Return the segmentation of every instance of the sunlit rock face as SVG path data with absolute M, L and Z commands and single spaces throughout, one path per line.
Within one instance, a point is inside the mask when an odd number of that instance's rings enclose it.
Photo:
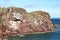
M 55 26 L 52 23 L 50 19 L 50 17 L 49 14 L 47 12 L 43 12 L 43 11 L 34 11 L 34 12 L 31 12 L 29 13 L 25 11 L 24 9 L 21 8 L 14 8 L 14 7 L 6 8 L 1 17 L 1 22 L 3 23 L 0 25 L 1 27 L 0 28 L 1 30 L 0 30 L 0 33 L 2 32 L 2 34 L 4 38 L 5 36 L 12 36 L 13 35 L 29 34 L 29 33 L 35 33 L 35 32 L 48 32 L 48 31 L 55 31 Z M 2 29 L 4 29 L 2 30 Z M 3 27 L 4 27 L 4 28 Z M 0 34 L 1 35 L 1 34 Z

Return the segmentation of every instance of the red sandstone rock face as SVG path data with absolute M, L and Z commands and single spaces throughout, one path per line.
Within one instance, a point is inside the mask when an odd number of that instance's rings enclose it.
M 5 11 L 2 15 L 2 18 L 1 18 L 3 22 L 2 23 L 1 27 L 0 28 L 0 38 L 2 34 L 3 38 L 5 36 L 17 35 L 21 34 L 25 34 L 38 32 L 42 32 L 55 31 L 55 27 L 52 23 L 50 19 L 50 18 L 49 14 L 45 12 L 39 11 L 32 12 L 29 14 L 25 11 L 23 9 L 19 9 L 19 10 L 16 8 L 8 8 L 7 10 L 9 11 Z M 3 18 L 3 16 L 4 16 L 4 17 Z

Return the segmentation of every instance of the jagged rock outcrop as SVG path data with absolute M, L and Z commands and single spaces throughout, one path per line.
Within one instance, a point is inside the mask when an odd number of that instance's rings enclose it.
M 41 33 L 42 32 L 55 31 L 55 27 L 52 23 L 50 19 L 50 15 L 46 12 L 40 11 L 29 12 L 31 13 L 26 12 L 26 10 L 21 8 L 10 7 L 8 8 L 7 8 L 2 12 L 0 16 L 1 16 L 0 19 L 0 37 L 5 37 L 13 35 L 19 35 L 23 34 L 21 35 L 26 34 L 39 32 Z

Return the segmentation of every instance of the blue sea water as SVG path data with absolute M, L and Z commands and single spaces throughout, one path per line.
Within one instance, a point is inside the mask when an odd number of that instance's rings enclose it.
M 53 23 L 54 24 L 60 24 L 60 18 L 51 18 L 51 20 Z
M 12 40 L 60 40 L 60 26 L 59 26 L 57 27 L 56 28 L 56 32 L 47 33 L 43 34 L 36 34 L 32 35 L 34 34 L 28 35 L 24 35 L 26 36 L 21 38 L 17 36 L 15 37 L 10 37 L 7 39 Z M 60 24 L 60 19 L 58 18 L 51 18 L 51 19 L 54 25 L 55 24 Z

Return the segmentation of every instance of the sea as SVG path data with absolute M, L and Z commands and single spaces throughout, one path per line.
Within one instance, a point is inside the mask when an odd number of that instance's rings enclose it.
M 60 40 L 60 26 L 58 26 L 56 28 L 56 32 L 53 32 L 41 34 L 37 34 L 25 35 L 24 37 L 12 36 L 9 37 L 8 40 Z M 60 18 L 51 18 L 52 23 L 55 24 L 59 24 L 60 25 Z
M 53 24 L 60 24 L 60 18 L 50 18 Z

